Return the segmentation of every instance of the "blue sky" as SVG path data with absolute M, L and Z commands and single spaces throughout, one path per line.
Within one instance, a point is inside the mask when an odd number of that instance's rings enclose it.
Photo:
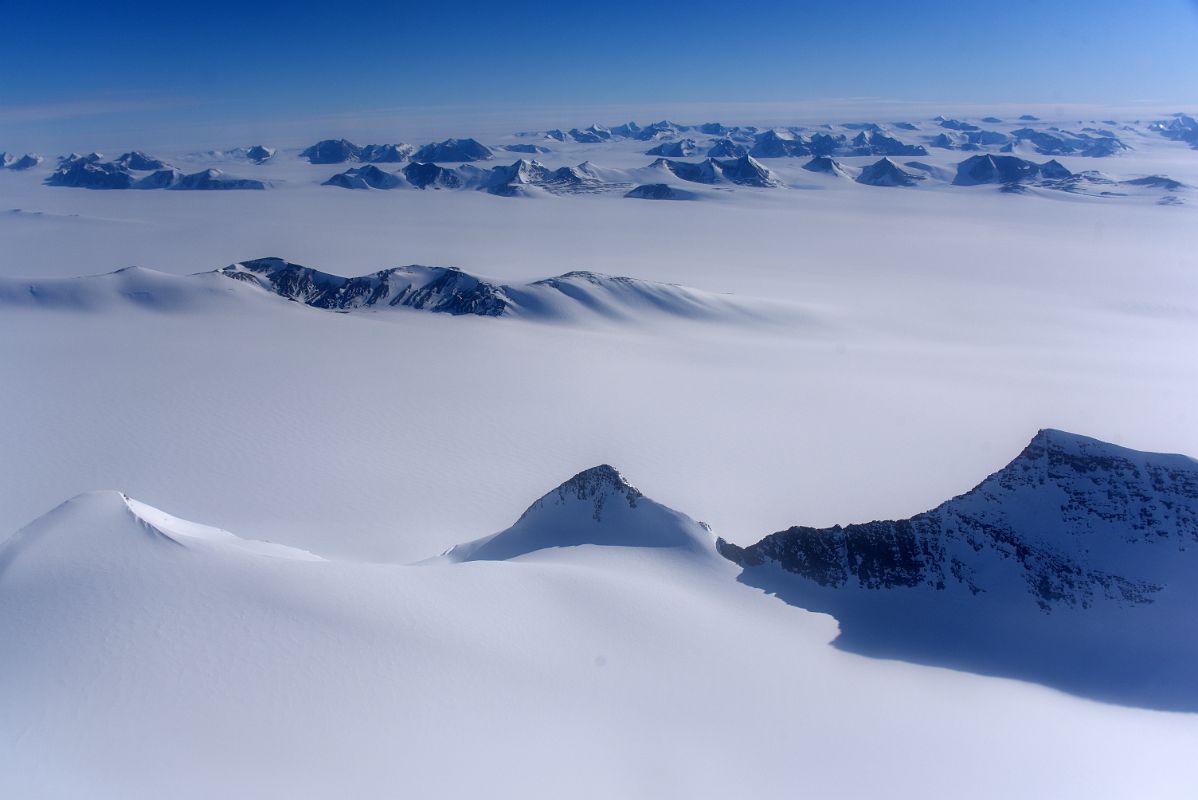
M 421 3 L 335 2 L 90 3 L 8 0 L 0 34 L 0 126 L 62 126 L 104 113 L 144 118 L 249 120 L 386 108 L 512 104 L 528 106 L 790 101 L 842 97 L 877 97 L 957 103 L 1176 103 L 1180 107 L 1198 101 L 1198 2 L 1194 0 L 1049 0 L 1045 2 L 789 2 L 631 2 L 627 0 Z

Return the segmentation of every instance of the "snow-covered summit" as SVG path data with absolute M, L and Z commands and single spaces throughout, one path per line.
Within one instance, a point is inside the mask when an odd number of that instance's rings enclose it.
M 580 472 L 532 504 L 510 528 L 488 537 L 454 547 L 444 554 L 445 559 L 456 562 L 509 560 L 547 549 L 590 545 L 614 547 L 664 548 L 694 556 L 714 555 L 712 538 L 706 527 L 683 514 L 649 499 L 611 466 L 604 464 Z
M 65 561 L 88 563 L 97 568 L 110 561 L 140 561 L 166 553 L 181 553 L 187 550 L 200 550 L 222 554 L 260 556 L 305 561 L 320 561 L 319 557 L 300 549 L 272 543 L 244 539 L 222 529 L 183 520 L 113 489 L 83 493 L 61 504 L 0 543 L 0 575 L 11 581 L 13 571 L 36 573 Z
M 743 548 L 720 541 L 719 552 L 744 567 L 739 581 L 762 588 L 792 604 L 836 616 L 842 630 L 837 646 L 851 651 L 1035 681 L 1101 700 L 1177 710 L 1198 711 L 1198 682 L 1193 669 L 1198 650 L 1193 628 L 1198 596 L 1198 461 L 1181 455 L 1142 452 L 1048 428 L 1039 432 L 1015 459 L 968 492 L 909 519 L 870 522 L 820 529 L 796 526 Z
M 1184 561 L 1198 562 L 1184 551 L 1198 543 L 1198 461 L 1184 456 L 1139 452 L 1080 435 L 1046 428 L 1038 433 L 1014 460 L 970 491 L 908 520 L 870 522 L 820 529 L 797 526 L 772 535 L 747 548 L 725 545 L 724 554 L 748 567 L 772 562 L 824 587 L 856 587 L 870 590 L 923 587 L 959 594 L 993 593 L 1015 604 L 1033 604 L 1048 612 L 1059 607 L 1084 607 L 1107 602 L 1119 605 L 1150 603 L 1170 585 Z

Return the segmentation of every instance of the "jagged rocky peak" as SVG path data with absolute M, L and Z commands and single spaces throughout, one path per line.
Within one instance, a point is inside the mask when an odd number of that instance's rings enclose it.
M 601 521 L 603 507 L 613 495 L 622 498 L 630 508 L 635 508 L 638 499 L 642 497 L 642 493 L 628 482 L 626 478 L 613 467 L 607 464 L 601 464 L 578 473 L 557 487 L 555 491 L 543 497 L 527 510 L 522 518 L 533 512 L 555 493 L 559 502 L 572 498 L 591 504 L 593 508 L 593 518 L 597 521 Z
M 1186 555 L 1198 541 L 1198 462 L 1184 456 L 1140 452 L 1059 430 L 1040 431 L 1014 460 L 970 491 L 911 519 L 873 522 L 822 529 L 796 526 L 745 548 L 721 542 L 721 553 L 748 568 L 771 563 L 828 589 L 851 588 L 870 590 L 919 587 L 970 596 L 988 593 L 1017 603 L 1034 603 L 1047 612 L 1056 607 L 1089 607 L 1096 604 L 1134 605 L 1153 601 L 1157 593 L 1174 581 Z
M 443 556 L 448 561 L 506 560 L 553 548 L 592 546 L 640 548 L 663 550 L 695 556 L 709 557 L 715 554 L 707 527 L 645 496 L 610 465 L 603 464 L 580 472 L 534 502 L 510 528 L 488 537 L 454 547 Z

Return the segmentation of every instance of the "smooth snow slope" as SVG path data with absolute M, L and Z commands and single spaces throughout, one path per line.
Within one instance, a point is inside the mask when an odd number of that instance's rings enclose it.
M 955 796 L 1191 797 L 1198 783 L 1191 754 L 1198 743 L 1197 718 L 1106 707 L 1023 684 L 859 658 L 826 646 L 836 629 L 830 618 L 797 610 L 735 582 L 736 567 L 718 558 L 635 544 L 550 548 L 514 560 L 401 567 L 311 560 L 306 554 L 249 544 L 172 518 L 112 491 L 77 496 L 0 545 L 0 674 L 0 787 L 5 795 L 107 798 L 388 795 L 396 791 L 440 797 L 760 797 L 805 795 L 826 798 Z M 571 496 L 566 482 L 562 501 L 593 512 L 597 495 Z M 645 503 L 618 525 L 666 510 Z M 562 510 L 535 505 L 528 515 L 547 514 L 548 530 Z M 603 507 L 628 498 L 608 487 Z M 978 775 L 978 764 L 1019 764 Z

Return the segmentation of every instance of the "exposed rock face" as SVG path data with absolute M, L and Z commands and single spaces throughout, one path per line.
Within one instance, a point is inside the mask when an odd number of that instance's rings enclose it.
M 478 175 L 479 189 L 500 196 L 515 196 L 527 193 L 528 189 L 533 187 L 553 193 L 568 193 L 582 191 L 589 187 L 596 188 L 602 183 L 587 171 L 588 165 L 551 169 L 537 161 L 521 159 L 513 164 L 494 168 Z
M 1070 177 L 1071 173 L 1056 161 L 1050 161 L 1042 165 L 1013 156 L 977 155 L 958 163 L 956 176 L 953 181 L 953 185 L 972 185 L 996 183 L 1001 184 L 1014 184 L 1028 182 L 1042 177 L 1051 180 L 1058 180 Z
M 415 150 L 414 146 L 409 144 L 372 144 L 361 147 L 357 160 L 367 163 L 396 163 L 401 162 L 408 158 Z
M 663 120 L 644 127 L 635 133 L 633 138 L 640 141 L 651 141 L 656 139 L 676 137 L 687 130 L 687 127 L 678 125 L 668 120 Z
M 967 132 L 981 130 L 978 126 L 955 119 L 946 119 L 939 122 L 940 127 L 951 130 Z
M 678 189 L 667 184 L 647 184 L 638 186 L 627 192 L 624 196 L 628 198 L 656 200 L 685 200 L 694 198 L 692 194 Z
M 415 148 L 408 144 L 373 144 L 359 146 L 345 139 L 338 140 L 323 140 L 302 151 L 300 155 L 313 164 L 337 164 L 355 161 L 367 163 L 398 163 L 411 156 Z M 247 151 L 247 157 L 259 163 L 273 156 L 275 151 L 259 147 Z M 258 158 L 265 153 L 270 153 L 263 158 Z M 252 153 L 257 150 L 257 156 Z
M 642 493 L 628 482 L 616 469 L 604 463 L 579 473 L 536 501 L 521 515 L 520 521 L 540 512 L 549 503 L 559 504 L 574 500 L 580 501 L 588 506 L 591 518 L 598 522 L 603 522 L 604 506 L 611 503 L 626 503 L 629 509 L 635 509 Z
M 1175 114 L 1171 120 L 1155 122 L 1149 125 L 1149 129 L 1157 132 L 1166 138 L 1175 141 L 1183 142 L 1198 150 L 1198 120 L 1185 114 Z
M 309 163 L 316 164 L 337 164 L 357 160 L 361 152 L 361 148 L 346 139 L 338 140 L 323 140 L 307 148 L 301 152 L 300 156 L 308 159 Z
M 600 143 L 612 139 L 612 131 L 596 124 L 594 124 L 583 130 L 576 128 L 569 130 L 569 136 L 579 143 Z
M 646 151 L 647 155 L 663 156 L 668 157 L 687 157 L 693 155 L 697 150 L 696 142 L 692 139 L 687 139 L 663 143 Z
M 803 169 L 814 172 L 834 175 L 840 177 L 847 177 L 850 175 L 843 165 L 829 156 L 815 156 L 803 165 Z
M 53 186 L 107 190 L 129 189 L 133 184 L 135 179 L 129 170 L 117 164 L 92 160 L 88 157 L 64 160 L 58 169 L 47 178 L 45 184 Z
M 851 154 L 856 155 L 911 156 L 920 156 L 927 155 L 927 150 L 921 145 L 911 145 L 880 132 L 870 131 L 862 131 L 850 141 L 849 146 Z
M 1077 155 L 1091 157 L 1107 157 L 1128 150 L 1128 146 L 1112 134 L 1097 132 L 1070 132 L 1055 128 L 1039 129 L 1024 127 L 1011 132 L 1016 143 L 1031 147 L 1035 152 L 1046 155 Z
M 503 149 L 509 152 L 534 155 L 541 154 L 546 154 L 552 152 L 547 148 L 539 145 L 531 144 L 512 144 L 503 146 Z
M 411 155 L 411 161 L 432 163 L 443 162 L 470 162 L 494 158 L 491 150 L 473 139 L 448 139 L 441 142 L 424 145 Z
M 810 145 L 802 136 L 794 134 L 788 131 L 767 130 L 757 135 L 753 146 L 747 154 L 757 158 L 797 157 L 813 154 Z
M 678 554 L 706 559 L 718 559 L 713 549 L 710 535 L 705 526 L 646 497 L 611 466 L 604 464 L 579 473 L 533 503 L 511 527 L 494 535 L 456 546 L 441 556 L 447 561 L 508 560 L 544 550 L 588 546 L 652 548 L 672 551 Z
M 168 168 L 153 172 L 149 175 L 143 177 L 136 181 L 132 188 L 139 189 L 166 189 L 170 188 L 174 185 L 183 177 L 183 173 L 179 170 L 172 168 Z
M 781 186 L 782 182 L 776 178 L 770 170 L 750 156 L 746 155 L 736 159 L 715 162 L 725 178 L 734 184 L 766 188 L 771 188 Z
M 248 148 L 245 153 L 247 159 L 257 164 L 262 164 L 274 157 L 276 150 L 262 145 L 255 145 Z
M 725 180 L 734 184 L 767 188 L 777 187 L 782 185 L 770 170 L 750 156 L 744 156 L 731 160 L 720 160 L 709 158 L 701 162 L 685 162 L 666 159 L 659 159 L 650 166 L 664 168 L 679 178 L 691 182 L 706 184 L 714 184 Z
M 1123 182 L 1128 185 L 1140 187 L 1157 188 L 1167 191 L 1177 191 L 1186 187 L 1186 185 L 1176 180 L 1164 175 L 1153 175 L 1140 178 L 1127 180 Z
M 430 163 L 422 163 L 414 161 L 402 169 L 404 176 L 412 186 L 421 189 L 453 189 L 460 188 L 464 182 L 460 174 L 455 170 Z
M 315 307 L 330 310 L 346 310 L 376 306 L 399 306 L 457 315 L 499 316 L 509 304 L 501 288 L 453 268 L 412 266 L 394 268 L 369 275 L 349 278 L 330 274 L 274 258 L 243 262 L 227 267 L 220 272 L 231 278 L 255 282 L 282 296 Z
M 140 151 L 131 151 L 123 154 L 114 160 L 115 164 L 129 170 L 138 171 L 149 171 L 166 169 L 169 165 L 165 162 L 159 159 L 151 157 Z
M 865 167 L 855 180 L 859 183 L 872 186 L 893 187 L 908 187 L 916 185 L 919 181 L 924 180 L 925 176 L 906 171 L 896 163 L 888 158 L 884 158 L 879 161 Z
M 367 165 L 362 167 L 352 168 L 342 173 L 337 174 L 324 181 L 323 185 L 335 186 L 351 189 L 380 189 L 384 190 L 396 188 L 404 184 L 404 180 L 397 175 L 387 172 L 373 165 Z
M 822 529 L 796 526 L 743 548 L 720 541 L 720 553 L 747 568 L 770 563 L 824 587 L 875 590 L 923 586 L 972 594 L 1008 591 L 1013 584 L 1023 584 L 1025 597 L 1046 612 L 1058 606 L 1087 607 L 1103 600 L 1125 605 L 1151 602 L 1161 587 L 1142 557 L 1158 555 L 1152 549 L 1183 549 L 1198 543 L 1198 462 L 1181 456 L 1140 453 L 1060 431 L 1042 430 L 1015 460 L 967 493 L 907 520 L 881 521 Z
M 34 153 L 28 153 L 20 157 L 5 163 L 5 168 L 15 171 L 23 171 L 34 167 L 40 164 L 44 160 L 42 156 Z
M 707 153 L 707 157 L 726 158 L 737 158 L 748 154 L 748 148 L 742 144 L 736 142 L 729 138 L 725 137 L 715 141 L 709 149 Z
M 172 184 L 166 187 L 173 190 L 262 190 L 267 187 L 261 180 L 238 178 L 227 175 L 218 169 L 209 169 L 179 177 Z

